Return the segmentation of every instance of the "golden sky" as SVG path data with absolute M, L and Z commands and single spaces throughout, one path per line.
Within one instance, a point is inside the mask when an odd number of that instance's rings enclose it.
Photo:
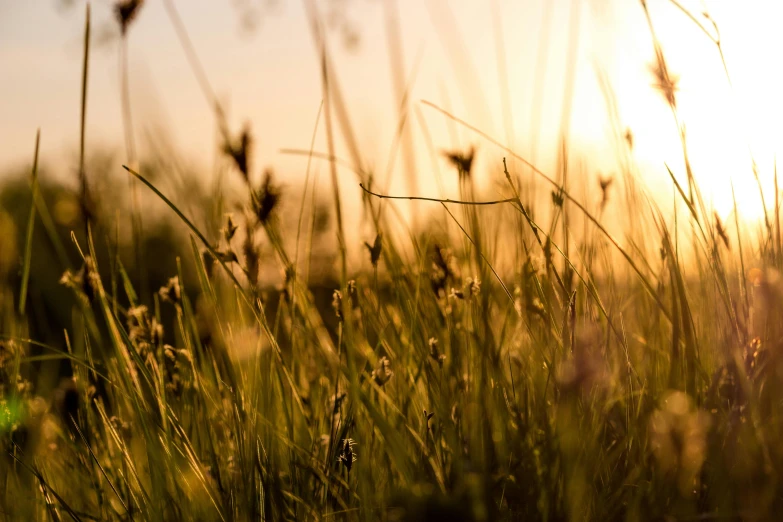
M 437 148 L 479 146 L 480 166 L 497 174 L 500 152 L 467 131 L 447 124 L 443 117 L 418 101 L 427 100 L 446 108 L 500 140 L 554 175 L 558 138 L 567 123 L 570 147 L 591 175 L 616 171 L 613 136 L 599 76 L 604 75 L 615 94 L 619 119 L 634 134 L 634 153 L 647 186 L 655 193 L 672 194 L 665 163 L 681 178 L 684 171 L 675 124 L 663 97 L 653 89 L 649 67 L 655 56 L 641 3 L 633 0 L 397 0 L 402 80 L 410 88 L 412 137 L 419 194 L 438 195 L 423 129 L 425 125 Z M 751 170 L 750 153 L 756 158 L 764 187 L 770 191 L 775 158 L 782 145 L 783 39 L 778 26 L 783 16 L 783 3 L 769 0 L 683 0 L 679 3 L 712 29 L 700 13 L 706 10 L 719 26 L 732 87 L 728 83 L 714 44 L 669 0 L 648 0 L 653 23 L 673 73 L 679 76 L 678 110 L 686 127 L 696 176 L 719 212 L 725 216 L 731 209 L 730 179 L 734 182 L 742 214 L 758 218 L 758 191 Z M 302 179 L 305 160 L 279 154 L 281 148 L 308 148 L 321 98 L 319 60 L 302 2 L 278 0 L 265 10 L 256 27 L 248 30 L 231 0 L 174 0 L 214 90 L 227 108 L 234 131 L 250 121 L 257 140 L 255 172 L 272 165 L 284 179 Z M 42 130 L 42 160 L 65 176 L 73 166 L 78 139 L 84 2 L 75 0 L 67 10 L 55 0 L 0 0 L 0 172 L 30 162 L 36 129 Z M 135 131 L 143 156 L 146 136 L 166 137 L 194 170 L 211 171 L 215 156 L 215 123 L 160 0 L 148 0 L 129 33 L 130 85 Z M 330 49 L 365 167 L 381 175 L 388 172 L 399 113 L 388 21 L 396 3 L 377 0 L 316 0 L 322 19 L 331 21 Z M 117 41 L 109 0 L 92 1 L 93 20 L 87 137 L 88 151 L 112 148 L 123 159 Z M 391 171 L 390 192 L 406 191 L 403 161 L 398 157 Z M 343 40 L 345 26 L 358 34 L 358 45 L 351 47 Z M 324 132 L 320 128 L 315 148 L 325 150 Z M 264 0 L 244 0 L 251 8 Z M 570 106 L 570 118 L 562 118 L 566 106 Z M 342 5 L 344 17 L 334 15 Z M 356 180 L 345 173 L 346 184 Z

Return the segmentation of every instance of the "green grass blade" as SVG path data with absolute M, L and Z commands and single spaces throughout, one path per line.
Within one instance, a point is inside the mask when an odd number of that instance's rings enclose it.
M 34 158 L 31 177 L 31 189 L 32 193 L 30 210 L 28 219 L 27 230 L 22 271 L 22 277 L 19 301 L 19 311 L 20 315 L 24 315 L 25 311 L 27 291 L 29 281 L 32 252 L 33 232 L 34 232 L 36 200 L 38 196 L 38 166 L 40 139 L 40 128 L 36 135 Z

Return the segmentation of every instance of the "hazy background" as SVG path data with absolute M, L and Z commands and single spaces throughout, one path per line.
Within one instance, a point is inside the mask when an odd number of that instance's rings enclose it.
M 654 57 L 648 26 L 639 3 L 631 0 L 446 1 L 316 0 L 320 16 L 329 28 L 330 53 L 362 156 L 363 167 L 391 180 L 390 192 L 409 192 L 404 171 L 415 167 L 418 194 L 437 195 L 438 191 L 422 129 L 426 126 L 437 149 L 479 145 L 478 164 L 499 174 L 498 151 L 418 101 L 424 99 L 444 107 L 510 146 L 548 172 L 554 172 L 559 135 L 568 133 L 570 154 L 589 175 L 611 174 L 616 167 L 612 130 L 599 76 L 603 75 L 614 92 L 621 126 L 633 132 L 635 156 L 647 186 L 670 197 L 671 187 L 663 162 L 682 176 L 682 157 L 672 116 L 661 95 L 654 90 L 649 66 Z M 783 143 L 781 33 L 782 5 L 768 0 L 681 1 L 681 5 L 699 17 L 705 9 L 718 24 L 734 89 L 730 88 L 714 44 L 669 0 L 649 0 L 648 5 L 672 72 L 680 76 L 678 106 L 687 131 L 696 177 L 723 216 L 731 210 L 730 178 L 734 181 L 742 214 L 758 217 L 758 190 L 752 175 L 749 150 L 755 155 L 765 187 L 770 188 L 775 158 Z M 272 165 L 284 181 L 302 180 L 306 159 L 279 154 L 280 148 L 308 148 L 322 95 L 319 59 L 303 2 L 288 0 L 174 0 L 212 86 L 228 112 L 233 133 L 250 121 L 256 140 L 255 175 Z M 0 0 L 0 173 L 10 172 L 31 162 L 36 128 L 42 131 L 41 159 L 53 174 L 67 178 L 74 172 L 78 142 L 84 5 L 82 0 Z M 129 31 L 130 90 L 135 132 L 142 161 L 152 145 L 169 147 L 196 174 L 208 180 L 218 155 L 216 122 L 188 64 L 161 0 L 148 0 Z M 111 150 L 124 161 L 119 81 L 119 32 L 108 0 L 92 1 L 93 25 L 89 80 L 87 151 Z M 400 94 L 409 87 L 409 129 L 414 161 L 407 165 L 392 145 L 400 114 Z M 355 176 L 342 172 L 347 197 L 356 198 Z M 326 151 L 322 119 L 315 149 Z M 400 50 L 395 60 L 395 26 L 399 29 Z M 338 154 L 346 157 L 344 145 L 338 142 Z M 399 155 L 390 169 L 390 158 Z

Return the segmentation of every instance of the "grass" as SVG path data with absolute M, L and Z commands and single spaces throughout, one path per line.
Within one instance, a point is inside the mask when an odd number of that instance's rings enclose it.
M 674 116 L 682 143 L 687 187 L 669 170 L 679 208 L 669 217 L 633 182 L 632 137 L 618 151 L 626 168 L 614 182 L 603 179 L 587 193 L 601 196 L 592 202 L 577 198 L 564 147 L 562 170 L 555 178 L 477 128 L 427 101 L 420 104 L 470 131 L 522 165 L 520 173 L 498 161 L 505 198 L 482 201 L 470 152 L 450 151 L 446 157 L 461 189 L 458 200 L 381 193 L 359 166 L 364 208 L 374 232 L 360 261 L 349 259 L 336 171 L 347 163 L 335 156 L 332 140 L 347 124 L 325 45 L 316 38 L 322 60 L 329 152 L 291 151 L 314 161 L 329 161 L 337 224 L 329 230 L 333 277 L 326 298 L 310 273 L 317 214 L 299 206 L 293 257 L 282 210 L 284 196 L 270 174 L 256 187 L 247 172 L 252 149 L 249 133 L 235 144 L 171 2 L 166 3 L 225 139 L 225 156 L 244 189 L 235 202 L 221 192 L 211 195 L 226 207 L 240 206 L 242 219 L 189 215 L 186 194 L 171 192 L 142 166 L 124 169 L 182 225 L 184 250 L 171 249 L 170 267 L 160 288 L 137 288 L 150 274 L 125 270 L 142 250 L 134 232 L 130 255 L 122 257 L 108 218 L 88 201 L 82 127 L 79 192 L 82 228 L 63 241 L 39 191 L 37 138 L 30 211 L 20 242 L 21 262 L 0 257 L 2 280 L 0 355 L 0 518 L 15 520 L 771 520 L 783 509 L 783 345 L 783 284 L 778 193 L 756 238 L 743 233 L 735 210 L 733 223 L 722 223 L 711 213 L 690 170 L 686 139 L 677 115 L 676 84 L 653 33 L 657 85 Z M 35 309 L 27 295 L 38 274 L 36 233 L 45 235 L 63 269 L 47 264 L 70 292 L 60 345 L 33 338 Z M 398 222 L 397 199 L 417 199 L 444 220 L 443 230 L 405 232 Z M 522 190 L 522 177 L 535 175 L 551 187 L 545 210 Z M 282 270 L 281 286 L 273 290 L 261 286 L 258 273 L 271 266 Z M 628 221 L 622 239 L 613 236 L 605 222 L 610 211 Z M 86 112 L 88 50 L 84 52 L 82 123 Z M 307 247 L 298 251 L 305 217 L 309 217 Z M 44 394 L 46 374 L 59 383 Z

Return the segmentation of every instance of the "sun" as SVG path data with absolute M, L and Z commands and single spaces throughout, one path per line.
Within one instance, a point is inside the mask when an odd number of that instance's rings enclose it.
M 783 62 L 774 59 L 771 50 L 783 48 L 783 38 L 774 24 L 783 17 L 783 4 L 776 2 L 714 2 L 701 6 L 687 3 L 661 2 L 650 9 L 651 19 L 670 74 L 678 79 L 676 92 L 667 95 L 676 97 L 676 107 L 654 86 L 661 81 L 650 73 L 650 65 L 656 62 L 656 53 L 649 30 L 643 24 L 631 23 L 614 36 L 616 42 L 624 42 L 612 51 L 613 79 L 623 118 L 635 135 L 635 153 L 648 187 L 657 196 L 670 199 L 673 188 L 667 167 L 684 183 L 687 159 L 706 205 L 724 219 L 735 211 L 740 218 L 751 223 L 764 218 L 764 202 L 770 212 L 776 201 L 775 181 L 776 159 L 783 144 L 783 100 Z M 639 14 L 629 10 L 625 15 L 629 21 L 639 19 Z M 689 18 L 677 5 L 691 9 Z

